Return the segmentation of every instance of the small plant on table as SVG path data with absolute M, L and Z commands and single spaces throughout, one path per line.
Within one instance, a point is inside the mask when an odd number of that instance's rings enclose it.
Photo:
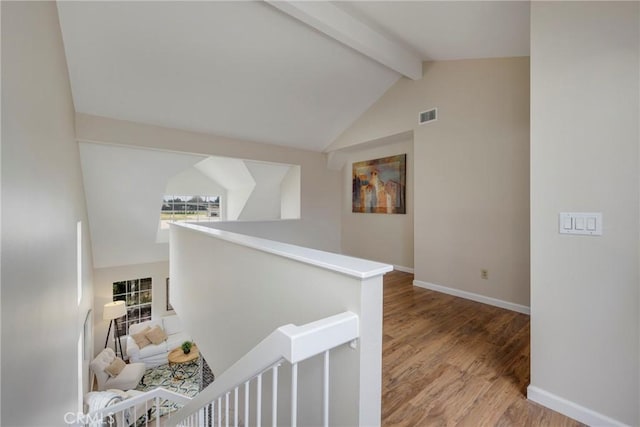
M 194 344 L 190 341 L 186 341 L 182 343 L 181 347 L 184 353 L 185 354 L 189 354 L 193 345 Z

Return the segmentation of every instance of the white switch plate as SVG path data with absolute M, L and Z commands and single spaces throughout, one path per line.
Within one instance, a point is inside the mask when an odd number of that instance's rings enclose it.
M 559 214 L 559 233 L 562 234 L 597 235 L 602 235 L 602 213 L 597 212 L 586 213 L 584 212 L 576 213 L 563 212 Z

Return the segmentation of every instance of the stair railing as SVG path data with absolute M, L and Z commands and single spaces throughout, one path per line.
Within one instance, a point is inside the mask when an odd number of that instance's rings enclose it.
M 272 380 L 271 401 L 271 425 L 278 426 L 278 367 L 285 361 L 291 364 L 290 405 L 290 425 L 295 427 L 297 423 L 298 364 L 303 361 L 320 354 L 324 355 L 322 367 L 322 424 L 328 427 L 329 423 L 329 354 L 332 349 L 348 343 L 354 347 L 359 334 L 359 320 L 357 315 L 351 312 L 346 312 L 300 326 L 290 324 L 281 327 L 273 332 L 219 376 L 207 387 L 189 401 L 167 421 L 166 427 L 199 425 L 222 426 L 249 425 L 250 410 L 256 426 L 262 426 L 262 377 L 271 373 Z M 256 384 L 255 404 L 250 405 L 250 392 L 249 385 L 253 380 Z M 238 412 L 241 393 L 244 405 L 243 419 Z M 231 411 L 233 420 L 229 420 Z
M 82 415 L 78 421 L 78 425 L 91 427 L 98 426 L 122 427 L 123 426 L 154 426 L 159 427 L 161 424 L 161 408 L 163 404 L 170 402 L 181 406 L 187 404 L 192 398 L 160 387 L 154 389 L 123 400 L 120 402 Z M 199 414 L 195 414 L 185 420 L 193 425 L 202 425 L 202 419 L 196 419 Z M 169 412 L 165 417 L 170 420 L 173 415 Z

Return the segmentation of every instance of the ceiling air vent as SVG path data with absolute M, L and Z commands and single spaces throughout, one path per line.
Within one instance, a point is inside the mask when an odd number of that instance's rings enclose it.
M 437 108 L 433 108 L 433 109 L 419 113 L 419 125 L 424 124 L 433 121 L 437 120 Z

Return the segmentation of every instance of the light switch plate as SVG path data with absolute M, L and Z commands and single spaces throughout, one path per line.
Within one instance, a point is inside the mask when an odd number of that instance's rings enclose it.
M 602 235 L 602 213 L 596 212 L 561 212 L 559 215 L 559 234 Z

